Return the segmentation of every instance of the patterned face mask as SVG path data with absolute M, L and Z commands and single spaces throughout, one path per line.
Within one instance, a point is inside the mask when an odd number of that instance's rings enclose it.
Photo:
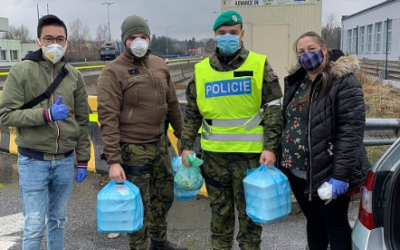
M 305 52 L 298 57 L 298 60 L 301 66 L 308 71 L 313 71 L 317 69 L 322 65 L 324 58 L 324 56 L 322 50 L 317 50 L 315 51 L 309 52 Z
M 58 44 L 51 44 L 47 46 L 43 46 L 42 49 L 43 55 L 54 64 L 55 64 L 60 61 L 63 56 L 64 56 L 66 49 L 66 47 L 64 47 Z

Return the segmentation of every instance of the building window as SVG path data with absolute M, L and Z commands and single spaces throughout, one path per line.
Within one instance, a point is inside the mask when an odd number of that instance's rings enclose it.
M 367 52 L 370 53 L 372 52 L 372 48 L 373 38 L 372 31 L 373 27 L 372 25 L 368 25 L 367 28 Z
M 360 28 L 360 43 L 359 45 L 360 53 L 364 53 L 365 51 L 365 26 L 361 27 Z
M 4 50 L 1 50 L 0 55 L 0 62 L 1 60 L 5 61 L 7 59 L 6 56 L 6 52 L 8 51 Z
M 383 32 L 384 32 L 384 36 L 383 52 L 386 53 L 386 44 L 387 46 L 387 52 L 389 53 L 391 52 L 392 36 L 392 20 L 387 20 L 389 21 L 385 21 L 385 26 Z
M 348 53 L 352 53 L 352 30 L 348 30 L 348 42 L 347 47 Z
M 17 61 L 19 60 L 18 55 L 18 50 L 10 50 L 10 57 L 11 61 Z
M 382 34 L 382 23 L 376 23 L 375 26 L 375 48 L 374 52 L 381 52 Z
M 354 28 L 356 29 L 353 29 L 353 41 L 352 52 L 358 54 L 358 28 Z

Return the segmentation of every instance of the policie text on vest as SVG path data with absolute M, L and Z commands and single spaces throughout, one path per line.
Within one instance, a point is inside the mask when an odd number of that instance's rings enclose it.
M 212 82 L 208 83 L 205 84 L 206 96 L 206 98 L 218 97 L 223 96 L 244 95 L 248 95 L 252 93 L 252 83 L 251 78 L 242 78 L 240 79 L 228 80 Z

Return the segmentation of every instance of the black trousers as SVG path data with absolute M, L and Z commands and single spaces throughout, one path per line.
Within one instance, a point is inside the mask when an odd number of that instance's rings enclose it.
M 351 250 L 351 228 L 348 219 L 348 210 L 351 196 L 340 196 L 325 205 L 325 202 L 318 197 L 314 196 L 311 202 L 304 193 L 306 182 L 305 180 L 297 177 L 290 172 L 289 179 L 292 190 L 302 211 L 307 219 L 307 235 L 308 245 L 310 250 L 327 250 L 328 244 L 329 242 L 331 250 Z

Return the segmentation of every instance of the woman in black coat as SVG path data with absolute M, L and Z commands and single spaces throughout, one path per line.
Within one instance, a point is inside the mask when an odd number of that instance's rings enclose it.
M 282 115 L 283 125 L 280 163 L 281 169 L 286 167 L 293 192 L 307 220 L 307 237 L 310 250 L 326 250 L 329 242 L 332 250 L 351 250 L 351 229 L 348 219 L 348 210 L 351 194 L 360 189 L 365 180 L 365 168 L 369 166 L 365 160 L 365 152 L 363 146 L 363 141 L 365 121 L 365 105 L 360 82 L 356 78 L 355 74 L 359 69 L 359 64 L 357 58 L 353 56 L 345 57 L 341 51 L 330 51 L 320 36 L 314 32 L 307 32 L 298 38 L 294 47 L 298 57 L 298 65 L 290 70 L 289 76 L 285 77 L 285 86 Z M 319 198 L 317 190 L 325 181 L 332 185 L 332 199 L 329 203 Z

